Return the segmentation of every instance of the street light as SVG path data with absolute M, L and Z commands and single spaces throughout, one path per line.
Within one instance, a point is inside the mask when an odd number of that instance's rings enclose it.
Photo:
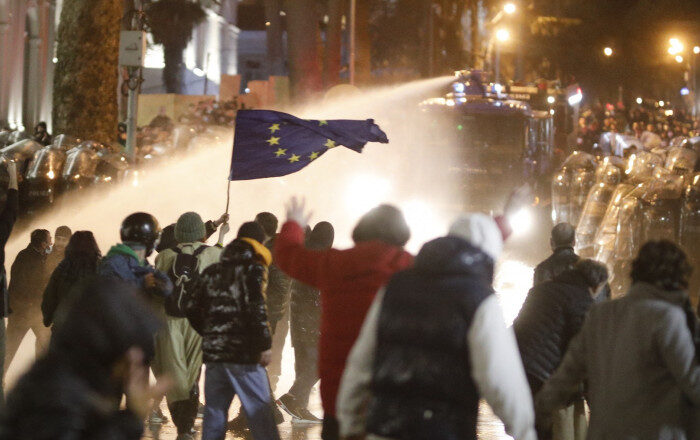
M 554 104 L 556 99 L 555 98 L 554 96 L 548 96 L 547 101 L 550 104 Z
M 693 51 L 694 54 L 700 54 L 700 46 L 694 46 Z
M 676 55 L 675 59 L 677 63 L 682 63 L 684 60 L 684 58 L 680 55 Z
M 671 38 L 669 41 L 671 47 L 675 48 L 677 52 L 682 52 L 684 48 L 683 43 L 677 38 Z
M 604 55 L 607 57 L 608 57 L 612 56 L 613 52 L 613 49 L 609 47 L 605 47 L 603 51 Z
M 640 105 L 643 103 L 643 99 L 641 97 L 637 97 L 636 99 L 636 103 Z
M 498 29 L 496 33 L 496 37 L 499 42 L 507 42 L 510 38 L 510 33 L 507 29 L 503 28 L 499 29 Z
M 516 5 L 513 3 L 506 3 L 503 8 L 504 12 L 508 14 L 512 14 L 516 12 Z
M 672 46 L 668 48 L 668 53 L 671 55 L 676 55 L 678 53 L 678 49 L 676 47 Z

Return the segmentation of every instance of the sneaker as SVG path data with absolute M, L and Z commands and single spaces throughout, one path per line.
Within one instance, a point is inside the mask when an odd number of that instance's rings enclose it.
M 293 424 L 321 424 L 323 419 L 318 418 L 313 414 L 306 408 L 300 408 L 298 412 L 300 416 L 299 418 L 293 418 L 292 421 Z
M 245 415 L 243 411 L 240 411 L 238 415 L 227 423 L 227 430 L 239 433 L 245 431 L 248 427 L 247 420 Z
M 160 408 L 155 408 L 150 414 L 148 418 L 148 423 L 151 424 L 164 424 L 168 422 L 169 420 L 167 416 L 165 416 Z
M 297 402 L 295 397 L 290 394 L 285 394 L 276 400 L 277 405 L 286 412 L 294 418 L 301 418 L 299 411 L 301 408 Z

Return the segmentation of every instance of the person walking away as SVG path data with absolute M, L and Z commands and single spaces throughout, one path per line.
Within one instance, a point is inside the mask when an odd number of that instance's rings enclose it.
M 103 277 L 114 278 L 130 284 L 149 299 L 167 297 L 172 293 L 173 285 L 167 275 L 157 270 L 148 263 L 147 258 L 152 254 L 160 233 L 160 228 L 156 218 L 147 213 L 137 212 L 126 217 L 123 221 L 120 228 L 120 235 L 122 242 L 111 247 L 106 256 L 102 259 L 98 268 L 98 274 Z
M 559 223 L 552 229 L 550 241 L 550 245 L 553 252 L 551 256 L 546 259 L 536 266 L 534 273 L 534 286 L 552 280 L 562 273 L 573 268 L 580 258 L 574 251 L 575 239 L 575 228 L 568 223 Z
M 157 333 L 155 344 L 156 351 L 152 367 L 156 377 L 169 376 L 173 381 L 173 385 L 166 395 L 166 399 L 173 422 L 177 428 L 179 440 L 193 439 L 193 430 L 199 404 L 199 380 L 202 362 L 201 338 L 189 323 L 181 306 L 195 278 L 207 267 L 219 261 L 222 249 L 218 246 L 209 247 L 205 244 L 207 231 L 204 223 L 198 213 L 186 212 L 178 218 L 174 232 L 177 245 L 164 250 L 157 255 L 155 263 L 156 270 L 168 274 L 175 287 L 172 295 L 157 306 L 164 319 L 166 325 Z M 228 229 L 228 225 L 224 225 L 219 242 L 223 241 L 223 236 Z
M 59 226 L 56 230 L 54 236 L 54 244 L 51 252 L 48 254 L 46 264 L 47 275 L 50 276 L 59 264 L 64 259 L 66 248 L 72 235 L 71 229 L 67 226 Z
M 47 286 L 44 291 L 41 306 L 44 326 L 50 327 L 61 320 L 59 311 L 73 293 L 73 288 L 83 280 L 95 275 L 102 255 L 93 233 L 89 231 L 77 231 L 70 239 L 65 251 L 65 257 L 51 275 Z
M 414 267 L 397 273 L 375 298 L 347 364 L 338 397 L 338 413 L 341 435 L 347 439 L 385 439 L 408 440 L 475 439 L 479 401 L 482 396 L 504 423 L 506 432 L 516 440 L 536 440 L 532 401 L 512 330 L 506 327 L 500 306 L 492 288 L 495 264 L 503 248 L 503 235 L 495 220 L 485 214 L 465 214 L 451 225 L 448 235 L 426 243 L 416 257 Z
M 302 423 L 321 423 L 321 419 L 312 414 L 308 409 L 309 397 L 314 384 L 318 381 L 318 343 L 320 332 L 320 292 L 316 289 L 297 281 L 293 281 L 290 305 L 290 317 L 291 339 L 294 352 L 295 380 L 289 391 L 278 399 L 277 403 L 293 417 L 293 422 Z M 313 250 L 326 250 L 332 247 L 334 239 L 334 227 L 328 222 L 321 222 L 316 224 L 307 238 L 306 243 L 307 248 Z
M 265 238 L 263 231 L 257 224 L 251 222 L 256 228 L 241 228 L 238 237 L 226 246 L 219 262 L 207 268 L 197 279 L 191 293 L 187 296 L 184 309 L 193 327 L 202 337 L 203 359 L 206 365 L 205 374 L 205 409 L 202 433 L 202 440 L 221 440 L 225 436 L 228 411 L 233 398 L 238 394 L 253 440 L 279 440 L 279 435 L 272 411 L 273 403 L 265 367 L 270 361 L 271 334 L 266 314 L 264 295 L 268 267 L 272 260 L 269 250 L 261 243 Z
M 268 313 L 268 317 L 273 335 L 272 350 L 272 359 L 267 368 L 271 385 L 274 393 L 281 373 L 282 354 L 290 324 L 289 319 L 289 307 L 292 289 L 292 280 L 273 262 L 269 268 L 268 285 L 266 291 L 266 301 Z M 264 244 L 272 253 L 275 244 L 279 220 L 274 214 L 267 212 L 261 212 L 256 215 L 255 220 L 264 230 L 266 237 Z
M 541 419 L 557 409 L 565 406 L 577 395 L 581 383 L 587 383 L 587 398 L 590 408 L 589 439 L 656 439 L 687 440 L 688 422 L 685 417 L 691 405 L 700 406 L 700 367 L 697 361 L 694 343 L 682 305 L 688 300 L 686 289 L 692 269 L 683 251 L 670 241 L 647 241 L 632 264 L 632 285 L 626 296 L 598 304 L 591 308 L 581 330 L 571 341 L 562 363 L 536 396 L 536 410 Z
M 9 316 L 9 297 L 7 283 L 7 276 L 5 266 L 5 247 L 11 234 L 18 215 L 18 191 L 17 170 L 15 162 L 7 162 L 7 172 L 9 177 L 6 201 L 0 213 L 0 293 L 1 309 L 2 315 L 0 315 L 0 364 L 0 371 L 4 371 L 4 362 L 6 350 L 6 337 L 5 318 Z M 0 402 L 4 402 L 4 390 L 3 381 L 0 379 Z
M 6 373 L 27 331 L 32 330 L 36 337 L 35 347 L 37 357 L 48 347 L 50 332 L 43 324 L 41 309 L 42 296 L 50 274 L 46 274 L 46 263 L 47 255 L 51 252 L 52 240 L 50 232 L 44 229 L 38 229 L 31 232 L 29 245 L 23 250 L 19 252 L 11 268 L 11 274 L 9 287 L 10 311 L 7 330 L 7 343 L 5 357 L 5 373 Z
M 166 249 L 170 249 L 174 247 L 178 244 L 175 238 L 175 222 L 162 229 L 160 238 L 155 249 L 155 251 L 159 253 Z M 220 226 L 228 222 L 229 218 L 229 214 L 223 214 L 221 217 L 215 220 L 209 220 L 205 222 L 206 238 L 205 242 L 216 232 Z
M 552 280 L 534 286 L 530 291 L 518 316 L 514 322 L 513 327 L 528 381 L 533 396 L 539 391 L 544 383 L 553 373 L 561 362 L 572 337 L 579 332 L 587 312 L 594 303 L 594 300 L 605 288 L 608 277 L 608 270 L 603 264 L 588 259 L 577 262 L 573 269 L 564 272 Z M 579 395 L 573 404 L 553 415 L 553 426 L 544 426 L 538 423 L 538 440 L 564 440 L 585 439 L 586 421 L 583 400 Z
M 410 266 L 414 259 L 403 248 L 410 236 L 410 231 L 401 211 L 391 205 L 382 205 L 373 209 L 362 217 L 355 228 L 352 235 L 355 247 L 345 250 L 311 250 L 304 246 L 304 231 L 309 217 L 302 202 L 293 197 L 287 211 L 287 220 L 276 239 L 274 249 L 274 259 L 281 270 L 291 277 L 321 291 L 321 332 L 319 344 L 319 370 L 322 406 L 324 411 L 322 439 L 334 440 L 339 438 L 335 404 L 337 392 L 347 356 L 358 334 L 370 305 L 378 289 L 385 284 L 393 274 Z
M 152 398 L 164 392 L 165 384 L 159 383 L 151 389 L 148 385 L 148 360 L 153 356 L 153 337 L 160 324 L 131 286 L 111 278 L 87 280 L 76 292 L 75 301 L 68 307 L 64 324 L 56 328 L 46 355 L 38 359 L 26 374 L 22 376 L 8 396 L 6 408 L 0 419 L 0 440 L 42 440 L 46 439 L 69 440 L 140 440 L 144 430 L 143 422 Z M 124 411 L 119 408 L 122 393 L 126 395 L 130 405 Z

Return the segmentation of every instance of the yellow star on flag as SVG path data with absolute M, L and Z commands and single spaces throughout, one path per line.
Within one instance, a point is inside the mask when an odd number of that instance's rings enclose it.
M 277 124 L 272 124 L 269 128 L 269 129 L 273 135 L 275 132 L 280 130 L 280 124 L 276 123 Z
M 329 149 L 331 148 L 335 148 L 337 146 L 335 141 L 331 140 L 332 139 L 327 139 L 327 142 L 323 145 Z
M 280 145 L 279 142 L 280 138 L 279 137 L 271 136 L 271 138 L 266 141 L 270 146 L 279 145 Z
M 280 157 L 286 155 L 286 153 L 287 149 L 285 149 L 279 148 L 275 153 L 276 157 Z
M 300 160 L 300 156 L 293 154 L 289 160 L 290 163 L 298 162 Z
M 311 161 L 312 161 L 319 157 L 320 154 L 317 152 L 313 152 L 312 154 L 308 156 Z
M 326 120 L 320 120 L 319 122 L 319 126 L 323 126 L 325 125 L 327 126 L 328 124 Z

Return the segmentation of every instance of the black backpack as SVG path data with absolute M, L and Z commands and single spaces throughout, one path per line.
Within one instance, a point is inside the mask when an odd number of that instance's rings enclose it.
M 172 294 L 165 299 L 165 311 L 167 315 L 174 317 L 184 317 L 186 316 L 182 309 L 182 303 L 189 291 L 190 292 L 195 280 L 199 275 L 199 259 L 196 257 L 209 247 L 203 245 L 198 248 L 191 254 L 183 253 L 181 249 L 177 247 L 171 248 L 177 255 L 168 274 L 174 286 Z

